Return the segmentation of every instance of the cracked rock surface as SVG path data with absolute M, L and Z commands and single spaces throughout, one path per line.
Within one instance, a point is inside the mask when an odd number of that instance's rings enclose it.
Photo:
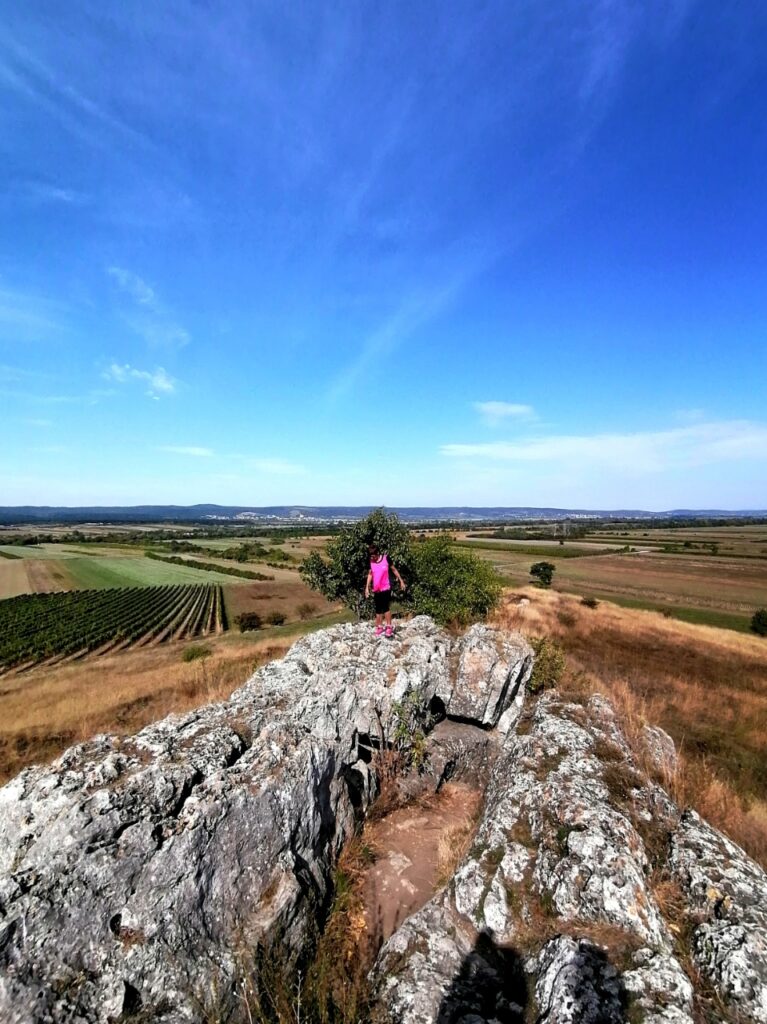
M 548 693 L 526 710 L 516 729 L 504 737 L 490 773 L 484 809 L 473 844 L 459 862 L 447 887 L 407 920 L 383 946 L 373 971 L 379 1019 L 396 1024 L 452 1024 L 461 1018 L 454 980 L 474 960 L 489 964 L 482 974 L 483 1002 L 474 1006 L 474 1024 L 534 1020 L 544 1024 L 645 1022 L 649 1024 L 690 1024 L 700 1016 L 700 998 L 708 998 L 706 1020 L 722 1019 L 708 995 L 697 995 L 682 962 L 691 956 L 703 979 L 742 1020 L 765 1022 L 765 954 L 767 938 L 767 875 L 741 850 L 692 812 L 681 813 L 660 786 L 641 772 L 609 701 L 595 695 L 582 706 Z M 679 921 L 666 921 L 653 891 L 653 872 L 677 878 L 687 899 L 685 922 L 696 922 L 691 949 L 684 948 Z M 674 762 L 673 741 L 655 727 L 645 732 L 645 762 L 659 769 Z M 493 978 L 491 950 L 506 957 L 507 976 L 521 966 L 529 982 L 511 993 Z
M 334 860 L 376 792 L 369 764 L 371 742 L 396 719 L 397 703 L 408 697 L 425 712 L 436 701 L 447 707 L 457 700 L 468 718 L 474 713 L 460 695 L 481 688 L 476 666 L 488 665 L 490 680 L 475 704 L 483 722 L 496 722 L 517 699 L 532 665 L 532 651 L 521 638 L 501 637 L 480 626 L 458 642 L 423 616 L 404 624 L 392 642 L 374 638 L 368 625 L 336 627 L 301 638 L 283 659 L 263 667 L 227 701 L 151 725 L 127 740 L 105 735 L 70 749 L 50 767 L 29 768 L 0 790 L 0 1015 L 2 1023 L 127 1021 L 139 1014 L 154 1021 L 202 1020 L 207 1012 L 225 1018 L 232 1005 L 231 985 L 240 961 L 262 938 L 278 934 L 285 948 L 299 950 L 313 921 L 328 902 Z
M 102 736 L 71 749 L 51 766 L 28 769 L 0 790 L 0 1015 L 1 1024 L 174 1024 L 248 1020 L 234 986 L 258 943 L 276 939 L 287 956 L 299 955 L 330 902 L 336 857 L 377 794 L 370 754 L 414 709 L 421 721 L 447 713 L 425 742 L 434 789 L 449 777 L 482 785 L 485 799 L 475 833 L 457 853 L 449 882 L 397 928 L 381 949 L 370 974 L 375 1024 L 692 1024 L 699 1021 L 767 1022 L 767 874 L 741 850 L 693 812 L 678 809 L 657 780 L 677 763 L 673 741 L 652 726 L 630 747 L 612 705 L 599 695 L 574 703 L 553 692 L 525 699 L 533 652 L 523 639 L 477 625 L 457 640 L 422 616 L 404 624 L 393 642 L 374 638 L 369 625 L 335 627 L 301 638 L 282 660 L 263 667 L 227 701 L 157 723 L 128 738 Z

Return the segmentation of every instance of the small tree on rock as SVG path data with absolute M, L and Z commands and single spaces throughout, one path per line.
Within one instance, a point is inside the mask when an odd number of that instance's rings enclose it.
M 407 587 L 405 594 L 393 592 L 399 603 L 407 603 L 415 612 L 431 615 L 437 622 L 464 624 L 485 617 L 498 601 L 503 582 L 490 563 L 454 547 L 447 535 L 411 542 L 409 531 L 395 515 L 378 509 L 360 522 L 344 528 L 339 535 L 328 541 L 325 557 L 316 551 L 307 557 L 299 570 L 306 583 L 332 601 L 342 601 L 361 618 L 364 611 L 372 612 L 372 601 L 365 602 L 363 595 L 365 581 L 369 568 L 368 544 L 373 543 L 387 555 L 402 575 Z M 396 577 L 391 575 L 392 586 L 397 587 Z
M 530 571 L 530 575 L 538 581 L 539 585 L 546 587 L 551 585 L 556 566 L 552 563 L 545 561 L 541 561 L 532 565 Z
M 310 587 L 320 592 L 330 601 L 341 601 L 361 618 L 365 603 L 363 595 L 365 581 L 369 568 L 369 544 L 375 544 L 381 552 L 386 553 L 408 584 L 411 572 L 409 532 L 396 515 L 386 513 L 384 509 L 376 509 L 360 522 L 347 526 L 335 537 L 328 541 L 325 558 L 318 552 L 312 552 L 300 567 L 300 575 Z M 392 575 L 392 585 L 396 586 L 396 578 Z

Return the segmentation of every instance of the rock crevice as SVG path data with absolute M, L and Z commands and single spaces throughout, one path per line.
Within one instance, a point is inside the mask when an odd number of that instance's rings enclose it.
M 660 786 L 643 774 L 610 703 L 599 696 L 577 705 L 551 692 L 524 705 L 534 655 L 525 640 L 478 625 L 457 639 L 420 616 L 405 624 L 392 643 L 375 639 L 368 626 L 339 626 L 301 638 L 283 659 L 263 667 L 227 701 L 153 724 L 127 740 L 103 735 L 69 750 L 52 766 L 28 769 L 0 790 L 0 1019 L 9 1024 L 93 1024 L 143 1018 L 168 1024 L 204 1020 L 200 1001 L 215 992 L 231 1009 L 244 955 L 278 938 L 287 958 L 298 957 L 329 906 L 337 857 L 377 795 L 377 752 L 403 733 L 403 707 L 431 729 L 425 747 L 432 786 L 467 778 L 485 788 L 485 801 L 473 842 L 445 886 L 399 926 L 381 949 L 370 976 L 375 1019 L 382 1024 L 614 1021 L 688 1024 L 714 994 L 731 1018 L 767 1023 L 767 875 L 741 850 L 693 813 L 677 808 Z M 655 884 L 660 868 L 684 899 L 683 922 L 667 918 Z M 662 730 L 648 728 L 646 760 L 673 763 L 674 745 Z

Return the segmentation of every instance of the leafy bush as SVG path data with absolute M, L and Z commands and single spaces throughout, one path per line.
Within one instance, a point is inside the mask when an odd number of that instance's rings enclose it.
M 381 552 L 386 552 L 409 586 L 411 571 L 411 556 L 408 530 L 395 514 L 388 514 L 382 509 L 377 509 L 360 522 L 343 527 L 340 533 L 327 543 L 326 558 L 313 551 L 301 564 L 300 573 L 306 583 L 332 601 L 340 601 L 355 612 L 359 620 L 365 605 L 363 594 L 369 566 L 368 546 L 375 543 Z M 392 584 L 396 587 L 396 578 L 392 578 Z
M 535 653 L 535 660 L 533 670 L 527 687 L 530 694 L 537 694 L 557 686 L 563 676 L 566 666 L 566 657 L 563 648 L 549 637 L 533 638 L 530 643 Z
M 262 618 L 257 612 L 244 612 L 237 616 L 235 620 L 241 632 L 256 630 L 262 627 Z
M 393 594 L 399 602 L 410 605 L 415 612 L 431 615 L 438 622 L 464 625 L 478 618 L 484 618 L 497 603 L 503 582 L 490 563 L 467 551 L 456 549 L 447 535 L 413 542 L 406 527 L 396 516 L 379 509 L 360 522 L 343 528 L 338 536 L 328 542 L 326 559 L 314 551 L 302 564 L 300 572 L 305 582 L 330 600 L 343 602 L 361 617 L 363 610 L 372 611 L 372 602 L 364 602 L 363 593 L 369 566 L 368 546 L 372 543 L 387 554 L 404 579 L 407 589 L 404 594 L 398 593 L 396 577 L 391 573 Z
M 267 615 L 265 621 L 270 625 L 278 626 L 284 624 L 286 620 L 286 615 L 278 610 L 272 610 Z
M 767 609 L 759 609 L 753 614 L 751 621 L 751 630 L 758 635 L 763 636 L 767 636 Z
M 547 587 L 551 584 L 556 566 L 548 561 L 541 561 L 532 565 L 530 569 L 530 575 L 536 579 L 542 587 Z
M 297 610 L 298 615 L 301 620 L 304 621 L 314 616 L 317 610 L 315 605 L 310 602 L 305 602 L 298 605 Z
M 437 622 L 464 625 L 477 619 L 485 618 L 498 602 L 503 582 L 490 563 L 469 552 L 453 548 L 448 537 L 442 536 L 421 541 L 412 547 L 413 568 L 410 597 L 415 612 L 431 615 Z
M 208 646 L 204 645 L 191 645 L 184 650 L 182 654 L 182 662 L 188 662 L 209 657 L 212 653 L 212 649 Z

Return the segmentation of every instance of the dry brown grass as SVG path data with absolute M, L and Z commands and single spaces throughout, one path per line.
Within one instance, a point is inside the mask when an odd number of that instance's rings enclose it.
M 251 583 L 237 583 L 224 586 L 225 599 L 228 616 L 233 629 L 236 616 L 243 613 L 256 612 L 264 619 L 273 610 L 284 614 L 289 622 L 301 619 L 300 608 L 310 602 L 314 609 L 313 616 L 324 616 L 340 609 L 340 605 L 329 602 L 302 582 L 294 571 L 275 569 L 261 564 L 247 567 L 276 577 L 274 581 L 255 581 Z
M 664 780 L 674 798 L 684 806 L 692 806 L 764 864 L 767 860 L 767 646 L 762 638 L 666 619 L 656 613 L 626 609 L 602 601 L 597 609 L 584 608 L 577 597 L 531 588 L 511 594 L 495 616 L 500 625 L 519 629 L 528 636 L 552 636 L 566 651 L 569 666 L 564 685 L 573 692 L 602 692 L 616 703 L 625 730 L 639 752 L 643 748 L 640 739 L 644 724 L 658 724 L 672 735 L 680 752 L 679 769 Z
M 118 654 L 0 677 L 0 783 L 28 765 L 51 759 L 72 744 L 87 739 L 100 732 L 130 734 L 172 712 L 178 712 L 228 697 L 259 665 L 283 654 L 295 637 L 257 641 L 231 636 L 205 639 L 212 652 L 209 657 L 189 662 L 182 661 L 188 642 L 174 642 L 161 646 L 122 652 Z

